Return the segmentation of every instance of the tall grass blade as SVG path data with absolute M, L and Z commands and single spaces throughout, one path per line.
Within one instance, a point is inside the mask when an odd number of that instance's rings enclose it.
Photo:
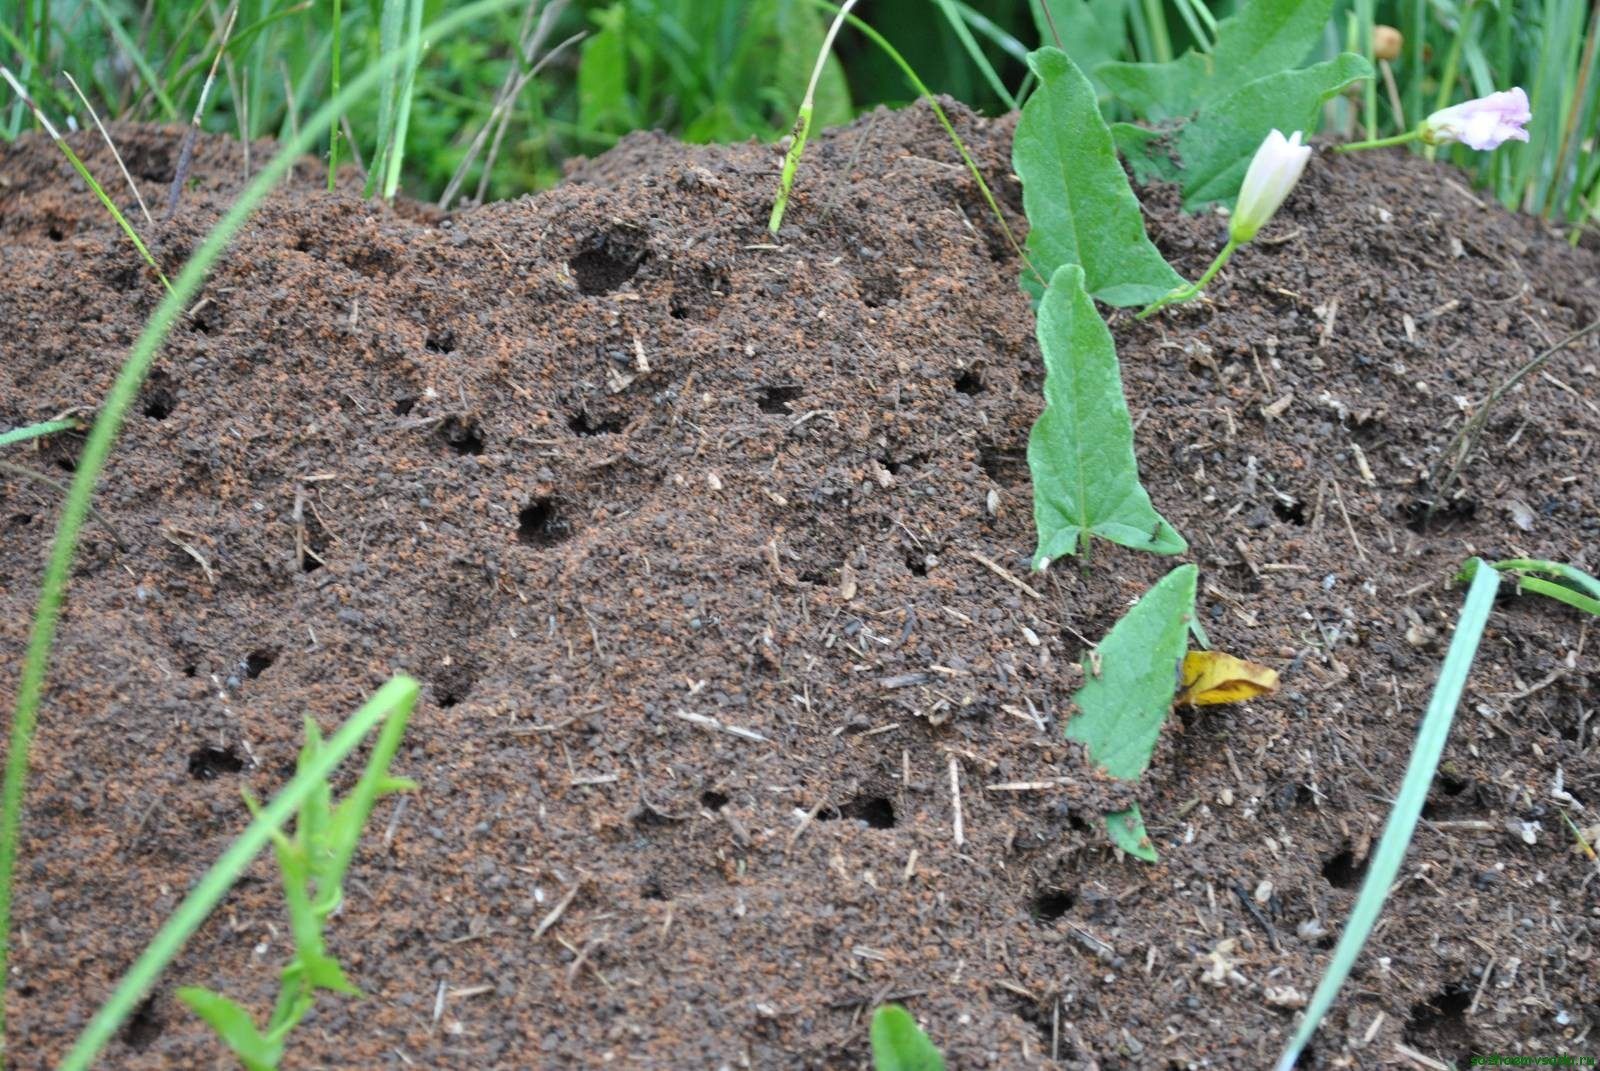
M 153 220 L 136 184 L 131 177 L 120 153 L 97 113 L 75 80 L 69 72 L 63 71 L 63 75 L 67 79 L 102 136 L 116 163 L 126 183 L 133 195 L 147 224 L 153 225 Z
M 416 681 L 398 676 L 383 686 L 332 736 L 311 761 L 304 764 L 274 800 L 260 811 L 234 843 L 220 856 L 163 925 L 77 1039 L 57 1071 L 87 1071 L 94 1058 L 143 999 L 163 971 L 251 863 L 310 796 L 324 788 L 331 774 L 381 720 L 385 739 L 391 735 L 391 725 L 402 731 L 420 691 Z
M 0 448 L 12 445 L 16 443 L 56 433 L 61 431 L 74 430 L 81 426 L 75 420 L 56 420 L 38 423 L 13 429 L 0 434 Z
M 1006 86 L 976 40 L 966 21 L 956 7 L 953 0 L 935 0 L 946 20 L 975 67 L 1008 110 L 1015 110 L 1018 105 L 1017 99 Z
M 342 29 L 342 0 L 332 0 L 331 27 L 330 94 L 336 98 L 339 94 L 341 83 Z M 329 125 L 329 155 L 327 187 L 331 193 L 335 188 L 338 166 L 340 127 L 338 116 L 334 115 Z
M 1472 580 L 1401 786 L 1357 899 L 1325 973 L 1296 1032 L 1277 1063 L 1275 1071 L 1290 1071 L 1332 1005 L 1379 917 L 1390 888 L 1402 864 L 1440 758 L 1493 602 L 1499 575 L 1493 568 L 1479 568 Z
M 82 527 L 90 512 L 90 501 L 117 434 L 156 355 L 173 326 L 231 240 L 267 194 L 310 147 L 316 133 L 361 95 L 368 93 L 405 58 L 397 52 L 380 55 L 316 112 L 298 137 L 290 139 L 254 178 L 197 248 L 135 342 L 106 399 L 84 445 L 58 525 L 44 577 L 19 682 L 0 801 L 0 980 L 8 977 L 12 888 L 30 751 L 66 585 Z M 515 0 L 477 0 L 434 21 L 427 29 L 436 39 L 480 17 L 511 5 Z M 4 1039 L 3 990 L 0 986 L 0 1045 Z
M 217 51 L 202 87 L 190 125 L 186 130 L 180 146 L 179 157 L 169 189 L 164 219 L 171 220 L 175 215 L 192 161 L 193 150 L 200 130 L 207 100 L 215 81 L 218 68 L 226 53 L 231 33 L 237 16 L 238 5 L 236 0 L 230 9 Z M 241 133 L 244 142 L 246 161 L 249 156 L 248 131 L 242 128 Z
M 137 45 L 130 37 L 118 18 L 109 8 L 104 0 L 89 0 L 122 51 L 137 70 L 145 85 L 160 106 L 165 120 L 170 121 L 177 117 L 177 109 L 163 88 L 160 78 L 151 68 L 147 60 Z
M 415 89 L 416 74 L 421 61 L 422 48 L 421 29 L 423 10 L 423 0 L 410 0 L 409 4 L 404 75 L 397 103 L 394 132 L 390 144 L 383 190 L 383 199 L 392 201 L 398 189 Z
M 829 27 L 820 50 L 798 112 L 790 147 L 785 157 L 780 178 L 780 186 L 769 220 L 769 230 L 773 235 L 779 232 L 792 190 L 794 181 L 810 130 L 814 112 L 816 91 L 839 31 L 858 0 L 845 0 L 842 6 L 834 9 L 835 16 Z

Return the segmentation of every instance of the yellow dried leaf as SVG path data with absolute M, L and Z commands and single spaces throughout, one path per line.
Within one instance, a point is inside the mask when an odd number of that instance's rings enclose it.
M 1190 651 L 1184 657 L 1181 674 L 1182 686 L 1175 701 L 1179 705 L 1211 705 L 1243 701 L 1277 691 L 1279 679 L 1276 670 L 1217 651 Z

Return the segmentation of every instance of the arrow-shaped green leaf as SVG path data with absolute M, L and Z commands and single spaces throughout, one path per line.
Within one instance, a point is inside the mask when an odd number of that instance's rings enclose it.
M 1077 553 L 1081 537 L 1096 536 L 1121 545 L 1160 554 L 1179 554 L 1187 550 L 1187 542 L 1155 511 L 1138 475 L 1131 418 L 1123 394 L 1114 341 L 1084 288 L 1084 270 L 1075 264 L 1057 270 L 1039 308 L 1037 330 L 1046 369 L 1045 408 L 1031 432 L 1027 454 L 1034 487 L 1034 507 L 1038 544 L 1033 565 L 1040 569 L 1050 560 Z

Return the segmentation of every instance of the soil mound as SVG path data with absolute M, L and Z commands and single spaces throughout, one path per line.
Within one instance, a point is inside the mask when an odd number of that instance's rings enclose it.
M 314 161 L 256 215 L 166 346 L 105 476 L 71 589 L 36 750 L 18 892 L 11 1062 L 21 1069 L 51 1064 L 195 878 L 247 821 L 239 789 L 267 796 L 290 775 L 307 713 L 329 728 L 394 671 L 427 684 L 396 769 L 422 787 L 376 813 L 330 937 L 365 1000 L 323 999 L 293 1041 L 288 1067 L 865 1067 L 865 1011 L 886 998 L 910 1003 L 958 1068 L 1266 1068 L 1320 974 L 1386 814 L 1460 600 L 1445 584 L 1464 556 L 1526 554 L 1600 567 L 1600 350 L 1592 339 L 1560 354 L 1496 410 L 1460 492 L 1424 526 L 1422 481 L 1469 409 L 1532 354 L 1600 313 L 1600 261 L 1470 193 L 1454 172 L 1397 154 L 1322 155 L 1274 225 L 1199 303 L 1146 324 L 1115 321 L 1145 482 L 1202 567 L 1201 615 L 1214 644 L 1284 671 L 1278 697 L 1176 717 L 1139 792 L 1162 863 L 1122 862 L 1102 842 L 1094 786 L 1060 734 L 1083 651 L 1172 563 L 1108 547 L 1034 577 L 1025 440 L 1040 405 L 1040 361 L 1012 253 L 930 113 L 920 105 L 826 134 L 809 153 L 783 234 L 765 232 L 778 158 L 770 146 L 697 147 L 636 135 L 550 193 L 436 218 L 323 191 Z M 1561 822 L 1553 789 L 1600 807 L 1594 625 L 1548 600 L 1505 598 L 1493 619 L 1422 827 L 1379 930 L 1307 1066 L 1390 1066 L 1401 1047 L 1464 1065 L 1470 1054 L 1594 1051 L 1600 886 Z M 48 141 L 0 148 L 0 427 L 98 404 L 159 291 Z M 261 860 L 197 937 L 103 1062 L 129 1069 L 218 1066 L 218 1046 L 171 995 L 180 983 L 215 987 L 265 1014 L 288 946 L 275 871 Z M 0 474 L 0 690 L 13 691 L 60 493 L 11 470 Z M 238 145 L 207 138 L 177 218 L 145 234 L 171 272 L 226 207 L 248 165 Z M 1222 242 L 1218 217 L 1188 218 L 1159 190 L 1149 204 L 1156 241 L 1192 277 Z M 148 201 L 163 202 L 181 131 L 126 126 L 114 132 Z M 1021 231 L 1008 123 L 955 119 Z M 4 459 L 60 479 L 82 440 L 60 435 Z M 73 140 L 102 179 L 116 173 L 97 140 Z

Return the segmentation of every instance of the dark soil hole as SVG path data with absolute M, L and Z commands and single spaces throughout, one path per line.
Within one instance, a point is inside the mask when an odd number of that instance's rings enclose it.
M 660 881 L 654 878 L 646 879 L 640 894 L 643 899 L 655 901 L 666 901 L 670 899 Z
M 659 829 L 671 827 L 680 823 L 683 819 L 663 812 L 646 803 L 641 802 L 637 809 L 630 815 L 633 826 L 640 829 Z
M 1272 510 L 1279 520 L 1299 526 L 1304 526 L 1307 522 L 1307 518 L 1304 503 L 1298 500 L 1288 502 L 1275 498 L 1272 503 Z
M 1350 849 L 1346 848 L 1326 860 L 1322 867 L 1323 876 L 1335 887 L 1343 889 L 1355 888 L 1364 878 L 1367 868 L 1367 861 L 1363 860 L 1358 863 Z
M 1407 528 L 1419 534 L 1424 534 L 1431 528 L 1469 521 L 1475 516 L 1478 504 L 1474 499 L 1458 497 L 1443 503 L 1431 503 L 1430 499 L 1420 498 L 1407 503 L 1403 510 Z M 1429 512 L 1430 504 L 1434 505 L 1430 516 Z
M 818 818 L 824 820 L 851 819 L 863 822 L 871 828 L 880 829 L 887 829 L 895 827 L 896 820 L 893 804 L 887 797 L 863 795 L 857 797 L 834 809 L 825 809 L 818 814 Z
M 479 423 L 475 420 L 451 416 L 444 420 L 440 426 L 440 435 L 444 440 L 457 454 L 465 456 L 470 455 L 475 456 L 484 454 L 484 436 Z
M 445 668 L 431 683 L 435 701 L 441 709 L 450 709 L 465 700 L 470 694 L 476 682 L 476 673 L 470 668 L 463 665 L 453 665 Z
M 142 1002 L 120 1030 L 120 1037 L 124 1044 L 137 1051 L 144 1051 L 162 1034 L 165 1026 L 164 1019 L 156 1008 L 157 995 L 153 994 Z
M 594 420 L 586 410 L 580 410 L 569 419 L 568 426 L 572 431 L 581 436 L 611 435 L 619 433 L 622 429 L 622 423 L 618 420 Z
M 968 395 L 975 395 L 983 392 L 985 388 L 982 379 L 975 370 L 968 369 L 961 372 L 954 381 L 953 386 L 957 392 Z
M 702 806 L 714 812 L 719 811 L 730 802 L 730 796 L 715 790 L 707 790 L 701 794 L 700 799 Z
M 1426 1053 L 1439 1055 L 1463 1068 L 1475 1049 L 1465 1015 L 1471 1003 L 1474 987 L 1468 984 L 1452 983 L 1430 999 L 1412 1004 L 1409 1018 L 1401 1033 L 1408 1044 Z
M 14 527 L 24 527 L 32 523 L 34 519 L 33 514 L 23 513 L 18 513 L 11 516 L 9 520 L 9 524 Z
M 430 332 L 427 336 L 425 342 L 425 349 L 429 352 L 441 354 L 450 354 L 456 350 L 456 337 L 451 329 L 445 329 L 437 332 Z
M 612 237 L 602 237 L 592 248 L 576 255 L 568 261 L 568 266 L 576 280 L 580 292 L 588 296 L 596 296 L 616 290 L 634 276 L 645 258 L 645 251 L 628 241 L 620 241 Z
M 906 550 L 904 561 L 909 572 L 918 577 L 925 577 L 928 573 L 929 569 L 926 556 L 918 550 Z
M 1076 904 L 1077 898 L 1075 893 L 1062 889 L 1045 889 L 1035 896 L 1030 903 L 1030 914 L 1039 922 L 1050 922 L 1059 919 Z
M 65 234 L 59 226 L 51 225 L 48 229 L 47 233 L 49 238 L 52 242 L 60 242 L 64 240 Z
M 1028 470 L 1025 450 L 1004 448 L 993 446 L 982 446 L 979 450 L 979 464 L 983 471 L 997 484 L 1008 487 L 1018 485 L 1028 479 Z
M 299 545 L 301 553 L 300 566 L 302 572 L 309 573 L 320 569 L 325 563 L 327 535 L 314 515 L 308 515 L 304 522 L 304 535 Z
M 860 291 L 863 304 L 869 308 L 878 308 L 889 302 L 898 300 L 901 296 L 901 288 L 897 277 L 886 273 L 868 277 L 861 282 Z
M 932 455 L 928 452 L 920 452 L 898 460 L 885 455 L 880 459 L 885 469 L 891 474 L 896 475 L 909 468 L 927 463 Z
M 142 411 L 144 416 L 157 420 L 165 420 L 175 410 L 177 402 L 174 392 L 156 380 L 142 392 Z
M 757 405 L 762 412 L 776 414 L 788 414 L 794 412 L 790 403 L 798 399 L 802 393 L 801 387 L 794 385 L 759 387 L 757 394 Z
M 520 542 L 531 546 L 544 547 L 552 546 L 566 539 L 571 533 L 570 525 L 560 516 L 553 499 L 547 497 L 533 500 L 519 512 L 517 537 Z
M 396 416 L 405 416 L 411 413 L 418 399 L 415 395 L 396 399 L 393 404 L 393 411 Z
M 235 774 L 244 770 L 245 762 L 233 745 L 218 747 L 208 745 L 191 752 L 187 762 L 187 770 L 191 777 L 200 781 L 212 781 L 224 774 Z
M 246 675 L 248 679 L 255 679 L 274 664 L 277 658 L 277 652 L 269 649 L 255 650 L 246 656 L 245 663 Z

